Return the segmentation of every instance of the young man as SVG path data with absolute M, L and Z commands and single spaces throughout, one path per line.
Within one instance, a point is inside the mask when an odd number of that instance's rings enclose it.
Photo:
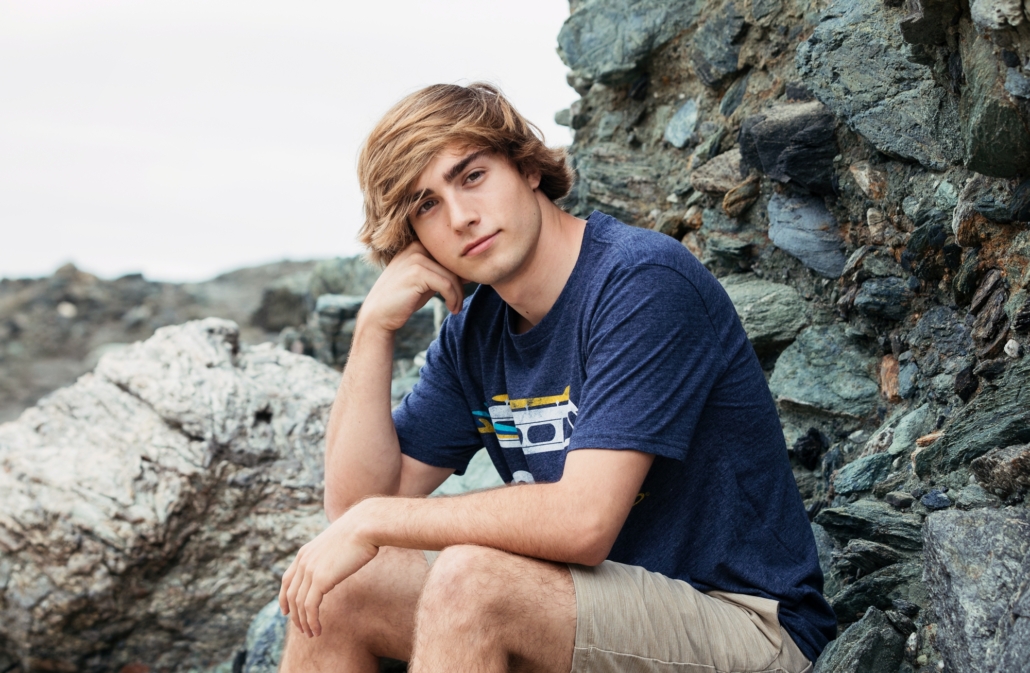
M 806 671 L 835 632 L 835 619 L 824 599 L 814 540 L 791 473 L 778 418 L 759 365 L 730 302 L 718 283 L 681 244 L 654 232 L 628 227 L 596 211 L 584 222 L 555 206 L 572 184 L 562 151 L 549 150 L 495 88 L 432 86 L 403 99 L 373 130 L 358 162 L 367 215 L 362 237 L 385 270 L 363 305 L 327 434 L 325 504 L 332 525 L 302 549 L 284 576 L 279 601 L 292 622 L 281 671 L 375 671 L 379 655 L 408 660 L 412 671 Z M 429 351 L 420 382 L 395 413 L 390 411 L 393 334 L 437 292 L 452 312 Z M 484 445 L 508 486 L 454 497 L 424 498 Z M 474 295 L 462 301 L 463 282 L 481 283 Z

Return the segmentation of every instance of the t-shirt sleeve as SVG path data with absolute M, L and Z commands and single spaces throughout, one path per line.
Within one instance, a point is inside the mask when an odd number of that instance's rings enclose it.
M 603 302 L 590 321 L 590 330 L 586 341 L 585 374 L 570 450 L 583 448 L 628 449 L 684 460 L 709 393 L 724 367 L 724 352 L 707 306 L 715 297 L 706 297 L 680 272 L 661 265 L 645 265 L 627 269 L 610 280 Z
M 457 475 L 463 474 L 471 458 L 483 445 L 455 366 L 455 344 L 449 343 L 446 320 L 439 337 L 431 343 L 418 381 L 410 393 L 392 413 L 402 453 L 429 465 L 454 469 Z

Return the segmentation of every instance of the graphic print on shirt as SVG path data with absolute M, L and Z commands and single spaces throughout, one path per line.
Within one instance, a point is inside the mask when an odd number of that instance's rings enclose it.
M 570 398 L 570 386 L 566 386 L 563 392 L 558 395 L 512 399 L 506 394 L 496 395 L 491 400 L 497 404 L 484 403 L 485 410 L 472 411 L 479 424 L 480 434 L 495 434 L 502 449 L 520 449 L 525 456 L 548 452 L 565 450 L 569 444 L 578 408 Z

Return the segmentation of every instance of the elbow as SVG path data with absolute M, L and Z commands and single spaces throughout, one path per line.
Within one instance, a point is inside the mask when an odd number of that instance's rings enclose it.
M 584 521 L 571 539 L 577 540 L 571 555 L 570 562 L 588 566 L 597 566 L 607 559 L 620 530 L 612 530 L 611 522 L 599 521 Z
M 323 502 L 324 510 L 327 520 L 331 523 L 340 517 L 348 509 L 340 503 L 334 498 L 327 493 L 324 498 Z

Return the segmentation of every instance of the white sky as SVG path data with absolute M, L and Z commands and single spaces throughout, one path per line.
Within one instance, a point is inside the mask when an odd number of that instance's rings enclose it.
M 553 113 L 578 97 L 565 83 L 565 68 L 555 52 L 556 36 L 569 11 L 567 0 L 293 0 L 0 0 L 0 277 L 45 276 L 67 261 L 106 278 L 137 271 L 157 280 L 200 280 L 234 268 L 270 261 L 356 254 L 361 202 L 353 170 L 360 144 L 379 116 L 402 96 L 426 84 L 484 79 L 498 83 L 522 113 L 541 127 L 550 146 L 570 143 L 568 130 L 553 124 Z

